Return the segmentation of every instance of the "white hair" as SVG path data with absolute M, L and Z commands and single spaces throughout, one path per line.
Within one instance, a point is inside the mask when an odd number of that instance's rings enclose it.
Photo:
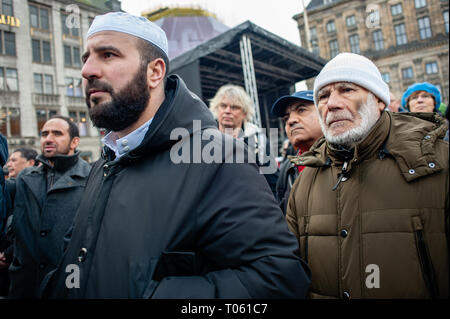
M 210 110 L 213 114 L 215 118 L 218 118 L 218 106 L 224 97 L 227 97 L 235 103 L 241 106 L 243 111 L 246 115 L 245 122 L 251 122 L 255 114 L 254 105 L 250 97 L 247 93 L 243 87 L 231 84 L 227 84 L 219 88 L 216 94 L 210 101 Z

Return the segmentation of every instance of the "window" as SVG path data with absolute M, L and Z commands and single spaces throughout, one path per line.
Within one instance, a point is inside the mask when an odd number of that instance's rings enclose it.
M 434 74 L 438 73 L 438 67 L 437 62 L 429 62 L 431 63 L 426 63 L 425 67 L 426 73 L 427 74 Z
M 29 6 L 30 16 L 30 26 L 34 28 L 37 28 L 45 30 L 49 30 L 49 9 L 39 6 L 35 5 L 31 5 Z
M 15 107 L 2 107 L 1 109 L 0 132 L 4 135 L 8 137 L 16 137 L 21 135 L 20 118 L 20 109 Z
M 18 76 L 17 69 L 0 67 L 0 91 L 18 91 Z
M 5 30 L 4 35 L 4 41 L 5 53 L 6 55 L 15 56 L 16 54 L 15 34 L 16 33 L 10 32 L 6 32 Z
M 80 51 L 79 47 L 73 46 L 75 47 L 67 46 L 69 45 L 64 45 L 64 62 L 65 66 L 79 67 L 81 66 L 81 62 Z
M 39 135 L 42 128 L 46 121 L 50 119 L 52 117 L 58 114 L 58 111 L 54 109 L 48 108 L 39 108 L 37 109 L 36 110 L 36 114 L 38 131 Z
M 408 42 L 406 33 L 405 24 L 402 23 L 402 24 L 395 25 L 394 27 L 396 38 L 397 45 L 402 45 L 407 43 Z
M 334 20 L 329 21 L 326 25 L 326 29 L 328 33 L 334 32 L 336 31 L 335 24 Z
M 310 27 L 310 39 L 315 39 L 317 38 L 317 34 L 316 27 L 312 27 L 311 29 Z
M 50 63 L 52 62 L 51 53 L 51 48 L 50 43 L 51 42 L 42 40 L 32 39 L 32 60 L 33 62 L 44 63 Z
M 402 4 L 400 3 L 396 4 L 391 6 L 391 15 L 394 16 L 399 15 L 403 13 Z
M 53 77 L 54 76 L 45 74 L 44 77 L 44 92 L 47 94 L 54 94 L 53 87 Z
M 409 68 L 403 68 L 402 71 L 402 78 L 405 79 L 412 79 L 414 75 L 413 76 L 413 72 L 412 67 L 407 67 Z
M 80 79 L 68 77 L 66 77 L 66 95 L 68 96 L 81 97 L 83 96 L 82 89 L 82 80 Z
M 44 94 L 50 94 L 50 95 L 54 94 L 53 85 L 53 76 L 51 75 L 34 73 L 34 91 L 35 93 Z
M 432 37 L 432 33 L 430 23 L 429 17 L 424 17 L 419 19 L 418 20 L 419 34 L 421 39 L 424 39 Z
M 313 53 L 316 55 L 320 55 L 320 51 L 319 47 L 318 42 L 315 38 L 314 40 L 311 40 L 311 44 L 312 52 Z
M 331 40 L 330 42 L 329 40 L 330 56 L 332 58 L 334 58 L 338 53 L 339 55 L 339 45 L 337 40 Z
M 443 16 L 444 20 L 445 28 L 446 33 L 449 33 L 449 12 L 448 10 L 443 12 Z
M 414 1 L 415 3 L 415 8 L 419 9 L 420 8 L 426 7 L 427 5 L 427 4 L 426 0 L 416 0 Z
M 0 54 L 3 54 L 11 56 L 16 56 L 16 48 L 15 33 L 11 32 L 3 31 L 0 30 Z
M 375 50 L 377 51 L 384 50 L 384 42 L 383 37 L 382 30 L 377 30 L 373 32 L 372 35 L 374 43 Z
M 347 27 L 350 27 L 356 25 L 356 20 L 354 15 L 350 15 L 352 16 L 348 16 L 346 19 L 346 23 Z
M 13 9 L 12 0 L 2 0 L 0 6 L 0 13 L 6 16 L 13 16 Z
M 73 122 L 77 124 L 79 131 L 79 135 L 82 136 L 88 136 L 87 113 L 84 111 L 69 111 L 69 117 Z
M 390 74 L 387 72 L 383 73 L 382 74 L 382 78 L 384 82 L 389 83 L 390 81 Z
M 368 15 L 369 20 L 371 24 L 375 26 L 379 25 L 380 21 L 380 14 L 378 9 L 377 9 L 370 11 L 370 13 Z
M 350 49 L 352 53 L 356 53 L 359 54 L 360 52 L 359 40 L 359 36 L 356 34 L 349 36 Z
M 36 74 L 35 72 L 34 77 L 34 92 L 42 94 L 44 92 L 43 83 L 42 74 Z
M 71 28 L 68 27 L 66 22 L 69 15 L 65 13 L 61 13 L 61 21 L 63 33 L 64 35 L 68 35 L 78 37 L 79 35 L 79 28 L 77 27 L 72 26 Z

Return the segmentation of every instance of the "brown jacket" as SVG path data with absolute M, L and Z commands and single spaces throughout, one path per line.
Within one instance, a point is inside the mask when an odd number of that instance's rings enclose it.
M 380 119 L 365 139 L 356 146 L 353 153 L 338 152 L 330 149 L 324 139 L 317 141 L 310 151 L 292 160 L 297 164 L 307 166 L 294 184 L 289 201 L 286 219 L 290 228 L 299 240 L 302 256 L 308 263 L 312 273 L 311 298 L 427 298 L 432 297 L 447 298 L 449 294 L 449 245 L 448 241 L 449 183 L 449 143 L 442 140 L 448 126 L 442 118 L 430 113 L 395 113 L 383 112 Z M 345 161 L 347 166 L 343 180 L 337 183 Z

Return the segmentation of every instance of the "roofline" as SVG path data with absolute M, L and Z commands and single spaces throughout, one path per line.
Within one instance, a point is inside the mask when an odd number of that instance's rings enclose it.
M 289 48 L 290 50 L 294 51 L 294 54 L 299 54 L 308 59 L 317 60 L 325 66 L 326 61 L 320 57 L 314 55 L 303 48 L 264 29 L 247 20 L 239 25 L 224 32 L 206 42 L 199 45 L 177 57 L 170 61 L 171 67 L 171 72 L 202 57 L 214 52 L 218 49 L 222 48 L 229 44 L 232 39 L 244 33 L 248 32 L 267 37 L 271 40 Z M 202 54 L 195 54 L 201 50 Z

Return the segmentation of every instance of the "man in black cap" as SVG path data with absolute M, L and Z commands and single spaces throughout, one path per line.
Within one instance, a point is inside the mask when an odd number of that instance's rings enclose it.
M 285 131 L 290 142 L 297 155 L 309 150 L 312 145 L 323 135 L 319 122 L 317 112 L 314 106 L 313 94 L 313 90 L 306 90 L 297 92 L 291 95 L 281 97 L 273 104 L 271 112 L 274 116 L 282 117 L 285 124 Z M 285 214 L 290 191 L 295 179 L 299 173 L 303 170 L 304 166 L 297 166 L 287 158 L 281 163 L 280 171 L 280 175 L 278 179 L 276 187 L 277 193 L 277 199 L 281 208 Z

